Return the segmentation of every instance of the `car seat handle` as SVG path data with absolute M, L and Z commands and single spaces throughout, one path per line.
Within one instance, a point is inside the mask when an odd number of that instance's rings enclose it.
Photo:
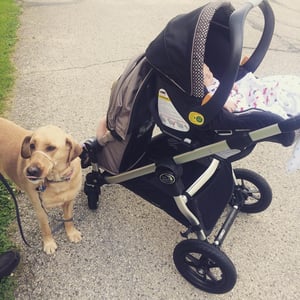
M 247 2 L 251 3 L 255 8 L 255 6 L 259 6 L 261 3 L 262 2 L 264 1 L 262 0 L 250 0 Z
M 230 49 L 230 53 L 227 66 L 220 80 L 220 84 L 210 101 L 209 101 L 201 107 L 201 113 L 206 116 L 206 121 L 202 124 L 204 125 L 211 121 L 217 115 L 224 105 L 230 93 L 235 81 L 249 72 L 254 72 L 263 59 L 267 51 L 273 35 L 275 21 L 274 20 L 274 15 L 272 9 L 267 0 L 259 1 L 253 0 L 245 3 L 244 5 L 232 13 L 229 19 Z M 252 54 L 246 63 L 242 67 L 240 64 L 244 40 L 244 34 L 243 34 L 245 22 L 250 11 L 257 6 L 260 8 L 264 17 L 264 28 L 256 49 Z
M 274 19 L 274 15 L 272 9 L 267 0 L 260 1 L 252 0 L 254 1 L 250 1 L 245 3 L 242 7 L 234 11 L 230 17 L 229 24 L 230 30 L 231 50 L 231 54 L 230 63 L 224 75 L 224 81 L 227 78 L 232 78 L 235 82 L 237 75 L 237 71 L 239 70 L 239 66 L 241 59 L 242 52 L 244 40 L 244 27 L 245 21 L 250 11 L 257 6 L 259 7 L 262 12 L 264 19 L 264 28 L 260 39 L 258 44 L 256 48 L 248 60 L 248 61 L 241 67 L 249 72 L 254 72 L 262 61 L 268 49 L 273 36 L 275 20 Z
M 264 20 L 264 26 L 263 31 L 257 46 L 247 62 L 241 67 L 248 72 L 254 72 L 262 61 L 268 49 L 272 39 L 275 25 L 275 19 L 273 11 L 267 0 L 260 1 L 258 0 L 249 0 L 249 2 L 245 3 L 241 8 L 237 10 L 231 15 L 229 23 L 232 45 L 232 59 L 234 60 L 233 64 L 238 67 L 241 59 L 241 57 L 244 39 L 243 35 L 244 29 L 243 29 L 245 21 L 249 12 L 254 8 L 258 6 L 263 14 Z

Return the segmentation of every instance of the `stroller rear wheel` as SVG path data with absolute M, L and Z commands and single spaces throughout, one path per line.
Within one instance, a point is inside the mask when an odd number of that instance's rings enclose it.
M 237 274 L 234 266 L 230 259 L 218 248 L 214 245 L 212 245 L 207 242 L 194 239 L 181 241 L 174 249 L 173 257 L 176 267 L 182 276 L 193 285 L 198 288 L 207 292 L 219 294 L 228 292 L 233 288 L 236 282 Z
M 240 211 L 247 213 L 257 213 L 265 210 L 270 204 L 272 200 L 272 192 L 271 188 L 266 180 L 260 175 L 252 171 L 245 169 L 238 168 L 234 170 L 236 178 L 238 182 L 238 187 L 242 192 L 244 198 L 245 196 L 245 203 L 241 206 Z

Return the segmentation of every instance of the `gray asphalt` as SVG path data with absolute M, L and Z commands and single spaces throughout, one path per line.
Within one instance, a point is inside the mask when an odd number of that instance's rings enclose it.
M 36 246 L 32 248 L 25 247 L 17 232 L 14 237 L 21 250 L 22 262 L 19 268 L 16 299 L 211 299 L 281 299 L 300 299 L 300 252 L 299 223 L 300 211 L 299 198 L 300 192 L 299 173 L 288 174 L 284 168 L 292 149 L 269 143 L 259 146 L 250 156 L 238 162 L 238 166 L 247 167 L 263 175 L 272 186 L 274 196 L 272 205 L 265 212 L 255 215 L 239 215 L 223 246 L 224 251 L 234 263 L 238 273 L 238 280 L 233 290 L 223 295 L 211 295 L 196 289 L 181 277 L 175 268 L 172 257 L 173 249 L 181 239 L 179 232 L 185 229 L 172 218 L 132 193 L 117 185 L 106 186 L 103 191 L 99 210 L 93 212 L 89 210 L 83 192 L 76 198 L 75 221 L 83 236 L 81 244 L 69 244 L 63 230 L 56 230 L 55 235 L 59 248 L 54 255 L 48 256 L 42 252 L 37 222 L 28 200 L 24 195 L 18 195 L 25 234 L 30 243 Z M 121 73 L 130 58 L 143 51 L 151 40 L 160 32 L 168 20 L 178 14 L 189 11 L 206 3 L 205 1 L 167 0 L 114 0 L 22 0 L 23 11 L 14 61 L 17 69 L 17 80 L 12 99 L 12 106 L 8 117 L 27 128 L 31 128 L 50 123 L 59 125 L 80 141 L 94 135 L 97 121 L 106 111 L 111 84 Z M 298 0 L 270 0 L 276 16 L 276 28 L 271 46 L 256 75 L 292 74 L 300 76 L 300 9 Z M 245 29 L 245 53 L 254 45 L 253 41 L 260 23 L 260 18 L 253 12 Z M 59 212 L 55 210 L 50 213 L 53 227 L 57 228 L 54 218 Z M 237 5 L 243 1 L 233 1 Z

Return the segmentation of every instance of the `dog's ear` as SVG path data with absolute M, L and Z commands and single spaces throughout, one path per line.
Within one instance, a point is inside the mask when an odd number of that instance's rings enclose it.
M 31 154 L 30 148 L 30 144 L 31 136 L 26 136 L 23 141 L 22 143 L 21 150 L 21 154 L 22 158 L 26 159 L 30 158 Z
M 72 138 L 68 137 L 66 140 L 66 145 L 70 148 L 68 158 L 68 160 L 66 161 L 70 162 L 76 158 L 81 154 L 82 150 L 82 146 L 74 141 L 73 140 Z

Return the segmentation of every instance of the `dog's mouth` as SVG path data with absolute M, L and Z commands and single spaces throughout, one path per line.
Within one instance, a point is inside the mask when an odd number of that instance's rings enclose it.
M 36 183 L 44 180 L 45 179 L 44 168 L 41 168 L 40 166 L 33 164 L 32 163 L 25 171 L 25 175 L 28 181 L 33 182 L 31 183 Z
M 36 183 L 44 180 L 44 179 L 43 177 L 39 177 L 27 175 L 26 177 L 28 181 L 33 182 L 31 183 Z

